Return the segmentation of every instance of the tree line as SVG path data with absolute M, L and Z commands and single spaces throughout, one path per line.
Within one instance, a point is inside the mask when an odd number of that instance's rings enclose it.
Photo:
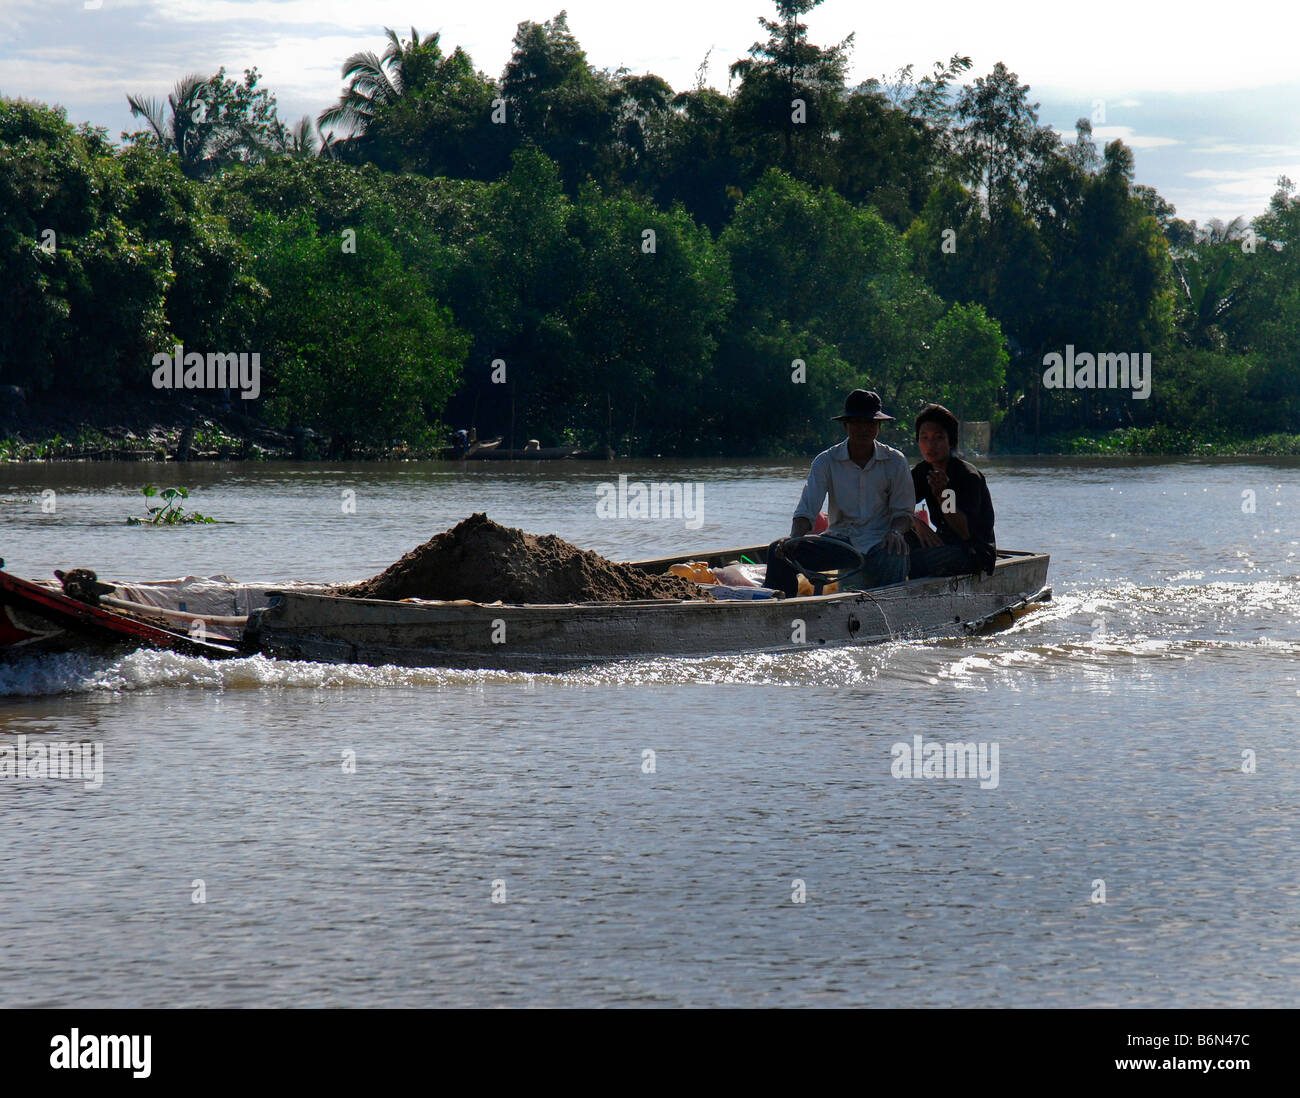
M 965 56 L 847 87 L 848 40 L 818 47 L 798 20 L 821 0 L 780 0 L 749 55 L 729 66 L 734 92 L 708 88 L 704 64 L 693 88 L 675 92 L 661 77 L 593 68 L 563 16 L 520 24 L 506 69 L 493 80 L 435 35 L 389 33 L 384 53 L 358 52 L 343 63 L 344 94 L 317 116 L 286 127 L 257 73 L 185 77 L 166 101 L 128 97 L 142 128 L 114 146 L 101 128 L 70 124 L 58 107 L 0 99 L 0 379 L 47 400 L 69 392 L 112 399 L 150 391 L 152 355 L 168 349 L 260 353 L 264 380 L 251 416 L 265 425 L 318 431 L 338 456 L 399 440 L 435 446 L 449 426 L 636 453 L 732 454 L 804 452 L 822 443 L 845 391 L 866 384 L 902 417 L 935 399 L 969 420 L 989 420 L 1006 448 L 1130 427 L 1178 439 L 1300 431 L 1299 200 L 1287 179 L 1253 223 L 1185 223 L 1154 190 L 1133 183 L 1133 153 L 1118 140 L 1098 149 L 1086 118 L 1069 141 L 1041 123 L 1027 87 L 1003 65 L 965 85 Z M 1066 348 L 1152 355 L 1151 398 L 1101 388 L 1044 389 L 1043 358 Z M 230 394 L 198 394 L 218 412 Z

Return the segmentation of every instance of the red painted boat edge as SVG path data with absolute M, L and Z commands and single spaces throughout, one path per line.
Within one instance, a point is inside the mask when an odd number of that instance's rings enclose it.
M 61 646 L 66 647 L 80 635 L 89 644 L 112 643 L 178 651 L 184 654 L 220 657 L 243 655 L 235 649 L 208 643 L 133 619 L 122 614 L 86 604 L 70 598 L 62 593 L 0 570 L 0 640 L 0 654 L 21 652 L 59 638 Z M 13 620 L 10 607 L 25 616 L 33 616 L 52 627 L 49 632 L 36 633 Z

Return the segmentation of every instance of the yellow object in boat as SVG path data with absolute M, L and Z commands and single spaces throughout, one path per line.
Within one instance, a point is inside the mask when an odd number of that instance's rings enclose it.
M 693 561 L 683 564 L 670 565 L 668 570 L 670 574 L 701 584 L 716 584 L 717 579 L 706 563 Z
M 812 583 L 804 576 L 801 573 L 797 578 L 799 596 L 811 596 L 814 592 Z M 838 582 L 833 582 L 826 585 L 821 593 L 825 594 L 832 594 L 838 592 Z

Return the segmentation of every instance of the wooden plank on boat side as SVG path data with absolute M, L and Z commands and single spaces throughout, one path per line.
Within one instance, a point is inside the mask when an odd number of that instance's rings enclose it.
M 768 545 L 729 549 L 717 550 L 628 562 L 633 566 L 655 574 L 665 572 L 672 565 L 698 561 L 706 563 L 709 567 L 717 567 L 737 561 L 744 557 L 756 564 L 766 564 Z
M 927 578 L 876 590 L 791 599 L 744 602 L 686 602 L 594 603 L 548 606 L 384 602 L 292 593 L 277 595 L 270 608 L 254 614 L 248 638 L 268 654 L 281 657 L 364 663 L 530 670 L 556 670 L 614 660 L 798 651 L 810 648 L 873 644 L 896 638 L 961 635 L 964 623 L 986 620 L 1043 589 L 1049 558 L 1036 555 L 1000 562 L 994 575 Z

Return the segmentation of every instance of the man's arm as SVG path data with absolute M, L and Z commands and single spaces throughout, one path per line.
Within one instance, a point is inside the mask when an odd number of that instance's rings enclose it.
M 983 508 L 979 533 L 981 539 L 992 545 L 995 544 L 995 536 L 994 532 L 995 516 L 992 502 L 986 479 L 982 473 L 980 479 L 980 486 L 982 497 Z
M 912 529 L 916 503 L 916 496 L 911 471 L 902 457 L 892 463 L 888 492 L 888 502 L 890 513 L 890 530 L 901 534 Z
M 994 544 L 994 517 L 991 499 L 984 474 L 968 465 L 969 472 L 965 474 L 961 496 L 963 507 L 957 513 L 946 516 L 951 527 L 963 540 L 972 539 L 988 544 Z
M 913 528 L 916 499 L 911 472 L 901 454 L 891 465 L 887 490 L 887 500 L 890 514 L 889 529 L 882 542 L 887 552 L 897 555 L 903 555 L 909 551 L 903 534 Z
M 971 502 L 970 513 L 966 516 L 970 526 L 970 537 L 986 544 L 993 544 L 993 498 L 988 493 L 988 482 L 977 468 L 970 487 L 970 496 Z
M 912 521 L 912 532 L 922 548 L 930 548 L 939 546 L 943 544 L 941 536 L 914 509 Z M 932 510 L 926 497 L 926 487 L 922 472 L 912 471 L 913 494 L 918 503 L 925 499 L 928 513 Z
M 819 455 L 813 462 L 799 502 L 796 508 L 791 528 L 791 537 L 803 536 L 811 531 L 816 517 L 820 511 L 822 502 L 827 496 L 830 478 L 830 462 L 823 455 Z

